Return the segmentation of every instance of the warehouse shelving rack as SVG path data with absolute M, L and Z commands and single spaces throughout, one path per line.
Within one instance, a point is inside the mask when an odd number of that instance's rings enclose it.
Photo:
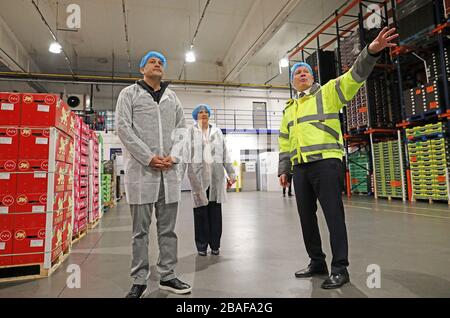
M 364 13 L 364 8 L 367 8 L 367 4 L 376 4 L 380 7 L 382 25 L 389 25 L 389 21 L 395 6 L 394 0 L 369 1 L 359 0 L 346 1 L 347 2 L 326 19 L 303 39 L 292 49 L 288 53 L 290 63 L 294 63 L 298 61 L 293 59 L 297 54 L 301 54 L 301 60 L 305 62 L 305 54 L 310 55 L 311 50 L 319 51 L 325 49 L 335 43 L 337 48 L 336 67 L 338 76 L 342 75 L 342 71 L 341 42 L 352 32 L 359 28 L 359 33 L 361 46 L 364 46 L 366 37 L 365 33 L 364 22 L 373 15 L 378 13 L 372 12 Z M 393 127 L 370 127 L 370 118 L 368 118 L 368 125 L 351 131 L 347 130 L 347 120 L 346 111 L 342 111 L 344 127 L 344 137 L 347 195 L 350 197 L 352 193 L 352 187 L 350 177 L 349 165 L 350 161 L 349 150 L 350 146 L 355 146 L 359 149 L 366 148 L 371 159 L 368 173 L 373 176 L 375 163 L 373 160 L 373 143 L 375 139 L 395 136 L 399 139 L 399 132 Z M 394 64 L 388 64 L 390 58 L 389 54 L 383 53 L 383 59 L 387 64 L 377 64 L 376 68 L 391 78 L 394 68 Z M 334 38 L 321 45 L 320 36 L 331 36 Z M 404 200 L 406 192 L 405 187 L 404 178 L 402 178 L 402 196 Z M 349 14 L 350 10 L 358 9 L 358 15 Z M 314 41 L 316 41 L 315 49 L 308 46 Z M 373 186 L 375 197 L 377 197 L 376 186 Z M 343 18 L 349 18 L 352 20 L 343 22 Z M 292 85 L 290 82 L 291 94 L 292 98 Z M 330 33 L 330 29 L 335 32 Z M 320 68 L 320 62 L 317 67 Z M 376 178 L 373 178 L 375 184 Z M 366 113 L 370 116 L 370 112 Z
M 422 125 L 431 123 L 448 122 L 450 115 L 450 81 L 445 62 L 445 54 L 444 35 L 450 33 L 450 19 L 444 20 L 440 20 L 441 12 L 443 12 L 442 1 L 438 0 L 432 0 L 434 11 L 434 28 L 426 35 L 431 39 L 435 38 L 435 41 L 429 41 L 425 43 L 425 47 L 430 47 L 437 46 L 439 65 L 439 73 L 436 79 L 443 84 L 440 86 L 443 102 L 438 109 L 429 111 L 415 116 L 408 116 L 406 113 L 404 96 L 403 95 L 404 86 L 403 81 L 404 74 L 401 60 L 407 54 L 413 53 L 417 47 L 405 45 L 401 45 L 390 52 L 394 62 L 397 72 L 399 96 L 399 102 L 401 107 L 402 117 L 402 122 L 397 124 L 396 127 L 402 130 L 401 135 L 404 142 L 404 149 L 405 155 L 408 196 L 409 201 L 413 202 L 417 200 L 414 194 L 414 185 L 412 181 L 412 175 L 410 158 L 407 143 L 406 129 L 410 129 Z M 449 169 L 447 166 L 445 176 L 448 193 L 448 203 L 450 206 L 450 194 Z M 447 123 L 447 131 L 443 133 L 447 140 L 450 135 L 450 129 Z M 397 25 L 397 20 L 395 10 L 393 15 L 394 25 Z M 434 199 L 428 198 L 429 203 L 433 203 Z

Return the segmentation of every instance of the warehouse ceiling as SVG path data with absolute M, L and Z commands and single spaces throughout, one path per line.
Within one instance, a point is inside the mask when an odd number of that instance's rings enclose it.
M 85 74 L 111 76 L 139 76 L 138 65 L 141 57 L 149 50 L 159 50 L 169 58 L 166 78 L 193 81 L 233 82 L 261 84 L 284 85 L 288 83 L 287 72 L 279 76 L 278 60 L 338 7 L 347 1 L 344 0 L 143 0 L 3 0 L 0 3 L 1 59 L 11 70 L 65 74 Z M 78 4 L 81 9 L 81 25 L 79 29 L 69 30 L 66 21 L 71 12 L 65 12 L 70 4 Z M 197 61 L 189 65 L 184 62 L 185 55 L 197 29 L 194 45 Z M 54 54 L 47 51 L 52 40 L 51 30 L 65 50 L 60 54 Z

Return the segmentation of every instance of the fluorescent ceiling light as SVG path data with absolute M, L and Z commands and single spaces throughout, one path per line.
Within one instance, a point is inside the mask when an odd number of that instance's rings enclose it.
M 61 53 L 62 49 L 61 45 L 57 42 L 53 42 L 50 46 L 49 48 L 49 52 L 56 54 L 57 54 Z
M 194 52 L 191 50 L 186 53 L 186 62 L 191 63 L 195 62 L 196 60 L 196 58 Z
M 286 58 L 282 58 L 279 63 L 280 67 L 285 68 L 287 68 L 289 65 L 289 60 Z

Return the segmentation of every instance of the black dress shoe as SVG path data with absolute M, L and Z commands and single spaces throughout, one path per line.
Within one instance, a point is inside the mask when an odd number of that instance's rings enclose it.
M 124 297 L 127 298 L 143 298 L 145 295 L 147 291 L 147 285 L 140 285 L 134 284 L 131 289 L 129 293 Z
M 189 284 L 185 283 L 177 278 L 175 278 L 168 281 L 160 281 L 159 287 L 160 289 L 172 292 L 176 294 L 187 294 L 191 292 L 191 287 Z
M 334 289 L 342 287 L 346 283 L 350 282 L 349 275 L 348 273 L 339 273 L 337 274 L 331 274 L 330 277 L 325 280 L 321 286 L 321 288 L 326 289 Z
M 295 273 L 295 277 L 298 278 L 307 278 L 318 275 L 328 275 L 328 270 L 326 266 L 318 267 L 314 267 L 310 265 L 307 268 L 300 270 Z

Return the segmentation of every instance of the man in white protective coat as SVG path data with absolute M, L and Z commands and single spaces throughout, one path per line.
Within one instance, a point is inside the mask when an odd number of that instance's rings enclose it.
M 177 236 L 174 232 L 181 193 L 181 171 L 179 164 L 181 159 L 174 150 L 183 142 L 181 137 L 175 142 L 173 137 L 176 130 L 185 130 L 185 120 L 182 106 L 176 94 L 168 88 L 168 82 L 162 82 L 166 65 L 166 59 L 161 53 L 150 51 L 142 59 L 140 65 L 140 71 L 143 75 L 143 79 L 123 89 L 118 98 L 116 112 L 117 133 L 124 147 L 125 182 L 126 197 L 131 210 L 133 234 L 132 239 L 132 261 L 131 276 L 133 280 L 133 285 L 126 298 L 137 298 L 144 297 L 147 290 L 147 282 L 150 276 L 148 249 L 149 240 L 148 236 L 152 212 L 154 208 L 157 221 L 157 231 L 159 248 L 160 252 L 157 264 L 157 269 L 160 276 L 159 288 L 179 294 L 185 294 L 191 292 L 191 287 L 177 278 L 175 271 L 177 260 Z
M 222 132 L 219 128 L 209 122 L 212 110 L 208 105 L 200 104 L 194 110 L 192 115 L 196 123 L 188 129 L 186 139 L 189 141 L 185 143 L 185 152 L 188 177 L 190 182 L 194 208 L 195 242 L 199 256 L 206 256 L 208 245 L 211 249 L 211 254 L 217 256 L 220 252 L 220 242 L 222 231 L 222 205 L 226 200 L 226 188 L 229 188 L 235 181 L 235 174 Z M 225 169 L 229 177 L 225 178 Z

